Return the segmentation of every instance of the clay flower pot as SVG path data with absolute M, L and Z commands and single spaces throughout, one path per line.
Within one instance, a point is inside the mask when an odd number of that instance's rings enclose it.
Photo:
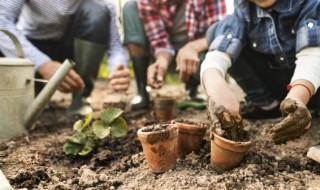
M 154 109 L 156 117 L 159 121 L 171 120 L 175 115 L 176 113 L 177 106 L 176 99 L 172 97 L 157 97 L 154 101 Z
M 173 124 L 162 124 L 160 125 L 155 125 L 139 129 L 137 133 L 139 139 L 142 145 L 144 155 L 145 155 L 150 171 L 154 173 L 163 173 L 169 170 L 174 168 L 176 164 L 176 160 L 178 156 L 177 150 L 178 146 L 178 129 L 177 125 Z
M 224 138 L 212 132 L 211 133 L 211 165 L 213 169 L 219 172 L 230 170 L 238 166 L 242 160 L 246 152 L 248 151 L 252 144 L 251 141 L 243 142 L 237 142 L 230 140 Z
M 202 147 L 203 139 L 207 129 L 205 125 L 201 123 L 197 124 L 189 121 L 172 121 L 172 123 L 174 123 L 179 127 L 178 148 L 178 153 L 179 157 L 183 158 L 192 152 L 199 152 L 200 148 Z

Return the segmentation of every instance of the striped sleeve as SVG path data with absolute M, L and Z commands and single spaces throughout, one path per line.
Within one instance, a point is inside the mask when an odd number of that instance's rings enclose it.
M 50 60 L 50 58 L 34 46 L 32 44 L 23 34 L 16 26 L 16 21 L 17 21 L 23 7 L 25 3 L 25 0 L 14 0 L 16 1 L 8 0 L 0 0 L 0 28 L 8 31 L 15 35 L 18 39 L 22 46 L 23 52 L 24 50 L 25 57 L 35 64 L 35 71 L 37 71 L 41 65 Z M 7 57 L 17 57 L 15 48 L 12 41 L 5 35 L 2 32 L 0 35 L 0 49 L 3 54 Z
M 121 63 L 126 65 L 127 67 L 128 65 L 128 56 L 126 51 L 121 42 L 120 36 L 119 34 L 118 19 L 118 15 L 116 11 L 116 8 L 114 4 L 109 3 L 108 5 L 111 13 L 110 34 L 110 38 L 107 52 L 108 58 L 108 67 L 109 71 L 112 71 L 115 67 L 117 65 Z

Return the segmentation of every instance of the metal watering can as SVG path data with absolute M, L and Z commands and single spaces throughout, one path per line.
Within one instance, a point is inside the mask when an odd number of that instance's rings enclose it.
M 34 64 L 28 60 L 23 58 L 24 56 L 21 46 L 16 37 L 11 33 L 5 30 L 0 30 L 2 32 L 8 35 L 14 43 L 16 47 L 18 56 L 20 58 L 0 58 L 0 132 L 0 142 L 22 134 L 31 126 L 33 122 L 41 112 L 46 103 L 48 102 L 60 83 L 73 66 L 75 64 L 70 60 L 66 59 L 61 66 L 35 99 L 34 90 Z

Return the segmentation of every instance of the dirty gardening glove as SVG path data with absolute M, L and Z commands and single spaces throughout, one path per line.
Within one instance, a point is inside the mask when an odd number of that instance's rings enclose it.
M 210 97 L 208 99 L 207 114 L 209 119 L 211 123 L 212 130 L 218 135 L 225 138 L 236 141 L 238 141 L 239 135 L 241 136 L 238 129 L 243 127 L 241 126 L 243 126 L 241 118 L 232 115 L 224 106 L 220 105 L 221 106 L 216 106 L 214 102 L 212 101 Z
M 284 100 L 283 100 L 280 106 L 280 109 L 282 113 L 285 118 L 283 119 L 278 123 L 273 126 L 271 130 L 271 136 L 275 143 L 277 144 L 281 143 L 298 138 L 304 134 L 311 126 L 311 115 L 309 111 L 306 106 L 302 103 L 298 101 L 289 98 Z

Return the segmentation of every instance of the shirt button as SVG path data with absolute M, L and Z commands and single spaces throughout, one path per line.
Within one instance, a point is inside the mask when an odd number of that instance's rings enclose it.
M 254 42 L 252 45 L 255 49 L 257 47 L 257 43 Z
M 284 61 L 284 57 L 280 57 L 280 61 Z
M 315 25 L 311 22 L 308 22 L 307 26 L 309 27 L 307 28 L 313 28 L 314 26 Z
M 295 34 L 295 30 L 293 29 L 291 29 L 291 33 L 294 34 Z
M 232 34 L 228 34 L 227 37 L 227 39 L 231 39 L 232 38 Z

